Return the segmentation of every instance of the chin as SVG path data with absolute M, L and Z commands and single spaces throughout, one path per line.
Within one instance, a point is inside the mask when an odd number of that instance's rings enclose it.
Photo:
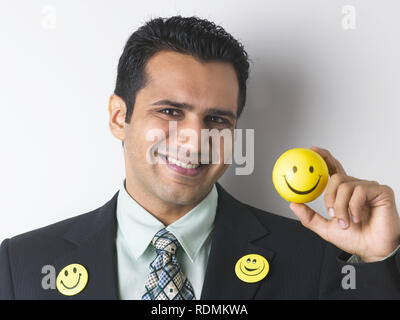
M 179 184 L 170 184 L 163 187 L 162 189 L 158 188 L 158 197 L 166 202 L 173 203 L 177 205 L 190 205 L 197 202 L 204 196 L 201 187 L 197 186 L 192 187 Z

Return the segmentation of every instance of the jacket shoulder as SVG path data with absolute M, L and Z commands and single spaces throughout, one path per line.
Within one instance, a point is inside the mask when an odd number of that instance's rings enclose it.
M 91 250 L 90 244 L 106 237 L 114 227 L 115 210 L 118 191 L 112 199 L 102 206 L 89 212 L 78 215 L 52 224 L 44 227 L 27 232 L 21 234 L 4 240 L 0 247 L 0 283 L 5 284 L 0 290 L 0 299 L 25 298 L 38 297 L 47 298 L 52 297 L 47 290 L 43 291 L 40 285 L 43 277 L 43 267 L 50 265 L 60 269 L 60 263 L 69 256 L 75 254 L 88 243 Z
M 92 223 L 92 222 L 99 213 L 99 209 L 95 209 L 95 210 L 69 218 L 40 228 L 23 233 L 7 239 L 10 255 L 17 257 L 22 255 L 27 259 L 30 255 L 35 256 L 39 251 L 42 255 L 45 251 L 51 255 L 59 252 L 61 243 L 66 243 L 63 239 L 64 234 L 66 234 L 71 227 L 77 225 L 87 225 Z
M 30 250 L 45 249 L 49 251 L 53 249 L 57 249 L 60 244 L 72 239 L 72 242 L 81 240 L 90 235 L 90 233 L 97 231 L 103 225 L 110 221 L 106 218 L 111 218 L 115 210 L 118 192 L 112 197 L 112 199 L 102 206 L 93 210 L 40 228 L 12 237 L 9 241 L 9 250 L 14 253 L 18 251 L 23 251 L 24 255 L 28 254 Z

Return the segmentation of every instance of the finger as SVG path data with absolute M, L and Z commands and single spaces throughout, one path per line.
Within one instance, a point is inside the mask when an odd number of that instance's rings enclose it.
M 340 184 L 350 181 L 357 180 L 359 180 L 342 174 L 335 173 L 337 174 L 332 175 L 328 181 L 326 189 L 324 196 L 324 201 L 329 214 L 333 219 L 335 216 L 334 210 L 334 206 L 336 199 L 337 194 L 337 190 Z
M 354 190 L 351 198 L 349 204 L 349 208 L 353 217 L 353 223 L 357 223 L 364 219 L 368 219 L 367 215 L 369 211 L 367 207 L 366 206 L 366 193 L 364 189 L 364 188 L 359 185 L 357 185 Z
M 328 150 L 324 149 L 314 146 L 313 146 L 309 149 L 311 149 L 319 154 L 325 161 L 328 167 L 329 173 L 330 177 L 331 176 L 336 173 L 347 175 L 343 167 L 339 161 L 335 158 L 332 155 Z
M 349 182 L 341 183 L 338 187 L 335 201 L 334 205 L 334 209 L 335 215 L 341 228 L 344 229 L 348 228 L 350 224 L 349 203 L 356 185 L 358 182 L 351 181 Z
M 299 219 L 303 226 L 304 226 L 316 233 L 321 237 L 326 240 L 328 224 L 329 224 L 329 220 L 325 218 L 309 207 L 307 205 L 299 203 L 295 203 L 291 202 L 289 206 L 290 208 Z
M 365 181 L 362 183 L 358 183 L 355 188 L 352 197 L 350 201 L 349 206 L 354 213 L 356 221 L 360 221 L 368 219 L 368 215 L 370 212 L 370 208 L 383 205 L 387 205 L 391 206 L 394 202 L 394 195 L 393 191 L 389 186 L 381 185 L 375 181 Z

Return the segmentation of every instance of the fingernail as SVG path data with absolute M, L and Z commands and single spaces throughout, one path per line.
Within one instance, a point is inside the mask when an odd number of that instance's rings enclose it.
M 357 223 L 358 222 L 355 216 L 350 216 L 352 217 L 352 221 L 355 223 Z
M 333 208 L 329 208 L 328 211 L 329 215 L 333 218 L 335 217 L 334 209 Z
M 338 219 L 339 224 L 341 228 L 346 228 L 347 227 L 347 223 L 343 220 L 342 219 Z

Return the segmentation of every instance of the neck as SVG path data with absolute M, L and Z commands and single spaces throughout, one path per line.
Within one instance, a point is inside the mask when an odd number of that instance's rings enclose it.
M 189 205 L 178 205 L 180 204 L 166 202 L 158 198 L 154 195 L 147 192 L 140 187 L 138 187 L 139 183 L 132 183 L 130 179 L 127 178 L 124 184 L 127 192 L 136 202 L 152 215 L 160 221 L 166 226 L 176 221 L 182 217 L 196 206 L 201 200 Z

